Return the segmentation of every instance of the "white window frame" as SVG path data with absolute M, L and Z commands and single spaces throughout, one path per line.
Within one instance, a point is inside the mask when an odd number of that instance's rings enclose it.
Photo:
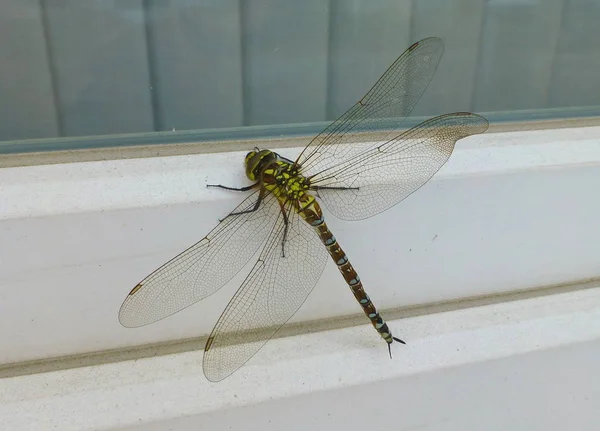
M 32 424 L 52 424 L 62 430 L 101 427 L 133 428 L 139 419 L 146 429 L 162 429 L 179 424 L 182 430 L 210 420 L 222 425 L 231 419 L 216 413 L 236 406 L 233 422 L 254 416 L 242 408 L 263 401 L 282 411 L 293 407 L 295 399 L 310 409 L 311 415 L 298 415 L 291 429 L 305 429 L 312 420 L 323 420 L 332 403 L 319 408 L 301 396 L 325 390 L 337 391 L 349 403 L 371 384 L 382 385 L 380 402 L 401 386 L 415 389 L 415 378 L 436 372 L 448 378 L 450 366 L 472 377 L 466 365 L 485 362 L 495 377 L 504 372 L 492 359 L 508 358 L 515 370 L 535 370 L 531 355 L 574 363 L 596 350 L 600 336 L 600 291 L 589 279 L 597 277 L 600 235 L 596 219 L 600 209 L 594 178 L 600 178 L 600 126 L 511 132 L 493 132 L 460 141 L 449 162 L 424 188 L 388 212 L 364 222 L 341 222 L 326 213 L 328 223 L 359 272 L 367 290 L 396 333 L 410 343 L 395 350 L 394 361 L 386 360 L 387 350 L 365 319 L 359 327 L 340 318 L 361 313 L 331 262 L 296 318 L 295 336 L 274 339 L 252 361 L 219 386 L 209 385 L 201 374 L 201 350 L 123 362 L 123 350 L 151 343 L 164 344 L 207 335 L 244 274 L 240 275 L 213 296 L 159 323 L 135 330 L 119 327 L 117 309 L 129 290 L 153 269 L 206 234 L 219 218 L 243 199 L 243 195 L 204 187 L 209 182 L 244 186 L 243 152 L 219 153 L 18 167 L 0 169 L 0 233 L 4 241 L 0 254 L 0 324 L 3 347 L 0 351 L 0 364 L 13 364 L 0 371 L 14 376 L 0 381 L 0 418 L 8 418 L 8 429 L 31 429 Z M 480 299 L 477 308 L 462 308 L 437 314 L 434 304 L 500 295 L 569 283 L 573 286 L 515 302 Z M 418 414 L 402 411 L 378 415 L 377 423 L 392 425 L 400 417 L 417 421 Z M 570 359 L 559 359 L 551 353 L 570 344 L 578 347 Z M 358 429 L 358 415 L 337 416 L 346 429 Z M 452 389 L 428 380 L 431 392 L 440 389 L 451 398 Z M 36 364 L 30 361 L 74 355 L 74 359 Z M 85 362 L 91 352 L 110 352 L 101 360 Z M 281 149 L 282 155 L 292 158 L 301 148 Z M 303 328 L 326 328 L 340 327 L 307 335 Z M 50 391 L 42 388 L 55 385 L 59 378 L 63 389 Z M 581 381 L 568 388 L 590 391 Z M 583 407 L 583 419 L 599 415 Z M 524 386 L 536 384 L 536 380 L 524 378 Z M 442 396 L 433 398 L 433 405 L 442 404 Z M 314 325 L 318 319 L 329 319 L 326 324 Z M 89 413 L 98 405 L 102 414 Z M 262 422 L 264 429 L 280 429 Z M 417 314 L 401 321 L 394 318 Z M 27 375 L 45 369 L 50 372 Z

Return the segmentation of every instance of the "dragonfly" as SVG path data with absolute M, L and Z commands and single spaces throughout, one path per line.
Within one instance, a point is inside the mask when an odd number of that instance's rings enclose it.
M 444 51 L 443 41 L 434 36 L 415 43 L 399 56 L 364 97 L 308 143 L 294 161 L 269 150 L 256 148 L 245 156 L 245 172 L 252 185 L 237 188 L 216 184 L 209 187 L 251 193 L 205 237 L 151 273 L 130 291 L 119 310 L 119 322 L 126 327 L 139 327 L 155 322 L 182 310 L 214 293 L 228 282 L 260 251 L 256 262 L 222 313 L 206 342 L 203 359 L 203 371 L 209 381 L 216 382 L 228 377 L 254 356 L 299 309 L 317 283 L 330 255 L 349 288 L 373 326 L 387 344 L 390 356 L 392 342 L 406 343 L 394 335 L 366 292 L 356 271 L 324 220 L 321 203 L 335 216 L 344 220 L 362 220 L 388 210 L 424 185 L 448 161 L 457 140 L 487 131 L 488 123 L 482 116 L 464 111 L 436 116 L 402 132 L 400 126 L 410 113 L 431 81 Z

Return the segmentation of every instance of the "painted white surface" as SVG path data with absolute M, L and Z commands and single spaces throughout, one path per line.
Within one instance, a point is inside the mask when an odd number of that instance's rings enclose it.
M 206 234 L 243 197 L 236 193 L 204 188 L 208 181 L 234 185 L 245 184 L 242 166 L 243 154 L 231 153 L 0 169 L 0 340 L 0 364 L 192 337 L 208 333 L 242 278 L 238 276 L 217 294 L 164 321 L 139 329 L 122 329 L 117 320 L 118 309 L 127 292 L 152 270 Z M 375 304 L 384 309 L 528 288 L 598 276 L 600 245 L 598 182 L 600 175 L 600 127 L 480 135 L 459 142 L 454 155 L 434 180 L 404 202 L 380 216 L 361 222 L 342 222 L 328 216 L 329 225 L 353 262 Z M 331 262 L 316 288 L 295 318 L 295 322 L 361 312 Z M 281 153 L 291 157 L 298 151 L 290 150 Z
M 594 430 L 600 420 L 600 379 L 596 370 L 600 351 L 600 287 L 585 290 L 392 321 L 391 326 L 407 335 L 408 346 L 394 345 L 394 358 L 390 361 L 384 344 L 374 336 L 370 325 L 273 340 L 252 360 L 237 373 L 220 383 L 212 384 L 204 379 L 201 369 L 201 351 L 6 379 L 0 382 L 0 430 L 127 430 L 131 431 L 198 430 L 299 430 L 317 429 L 350 430 L 378 429 L 443 431 L 454 430 L 524 430 L 531 431 Z

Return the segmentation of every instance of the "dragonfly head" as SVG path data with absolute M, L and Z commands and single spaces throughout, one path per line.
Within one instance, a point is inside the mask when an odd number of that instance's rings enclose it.
M 245 158 L 246 176 L 252 181 L 257 181 L 260 177 L 261 172 L 263 171 L 265 167 L 277 160 L 277 155 L 273 152 L 269 150 L 260 150 L 255 147 L 252 151 L 248 152 Z

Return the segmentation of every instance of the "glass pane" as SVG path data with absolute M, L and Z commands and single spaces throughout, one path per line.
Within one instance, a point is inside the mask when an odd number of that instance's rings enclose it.
M 458 111 L 484 112 L 492 122 L 600 115 L 600 1 L 587 0 L 257 0 L 3 0 L 0 9 L 0 153 L 110 146 L 316 134 L 364 95 L 382 73 L 410 44 L 430 35 L 443 38 L 446 51 L 434 79 L 412 115 L 420 117 Z

